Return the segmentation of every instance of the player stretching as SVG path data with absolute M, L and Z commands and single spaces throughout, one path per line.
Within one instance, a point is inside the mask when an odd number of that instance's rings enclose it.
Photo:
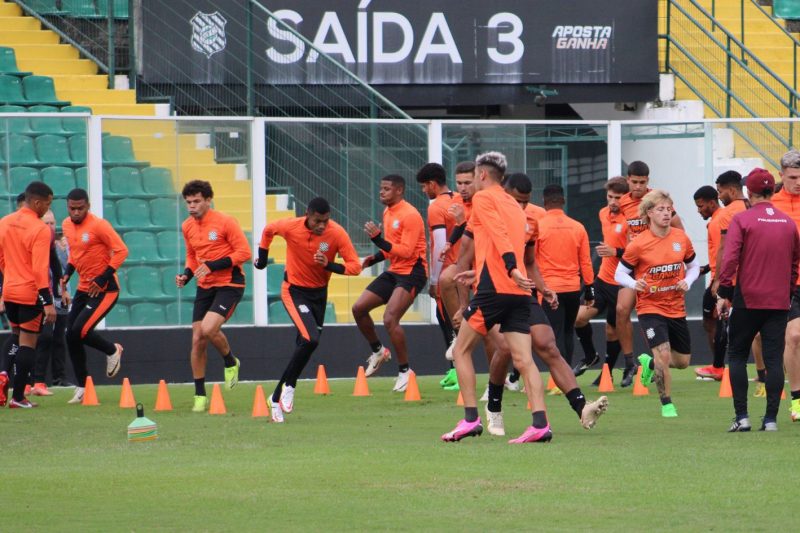
M 128 249 L 118 234 L 107 221 L 89 212 L 90 206 L 88 192 L 79 188 L 71 190 L 67 197 L 68 218 L 62 222 L 63 231 L 69 246 L 69 255 L 67 267 L 61 281 L 64 288 L 74 272 L 78 272 L 79 282 L 67 319 L 66 341 L 76 378 L 77 385 L 73 397 L 68 403 L 77 404 L 82 403 L 88 371 L 85 346 L 89 346 L 106 354 L 106 375 L 111 378 L 119 372 L 123 347 L 117 343 L 111 343 L 94 331 L 95 326 L 109 313 L 118 300 L 120 287 L 116 272 L 128 256 Z
M 287 244 L 285 279 L 281 289 L 281 299 L 298 332 L 294 352 L 273 393 L 270 403 L 272 422 L 284 422 L 283 413 L 292 413 L 294 394 L 298 378 L 318 345 L 322 331 L 327 300 L 328 284 L 332 273 L 355 276 L 361 272 L 360 262 L 349 236 L 341 226 L 330 219 L 330 206 L 327 200 L 318 197 L 311 200 L 308 205 L 306 216 L 279 220 L 267 225 L 263 231 L 255 267 L 261 269 L 266 268 L 270 244 L 276 235 L 283 237 Z M 344 264 L 334 262 L 338 253 L 344 260 Z
M 373 352 L 367 361 L 368 365 L 365 374 L 369 376 L 373 375 L 383 363 L 391 359 L 391 352 L 382 345 L 376 333 L 374 323 L 368 312 L 385 304 L 383 321 L 397 354 L 399 373 L 392 391 L 405 392 L 409 377 L 409 362 L 404 331 L 400 325 L 400 320 L 427 282 L 426 246 L 423 220 L 417 209 L 404 200 L 405 181 L 401 176 L 389 175 L 380 180 L 380 200 L 386 207 L 383 214 L 383 224 L 384 238 L 379 227 L 371 221 L 365 224 L 365 231 L 380 251 L 364 260 L 361 267 L 366 268 L 387 259 L 391 262 L 390 268 L 372 281 L 353 306 L 352 312 L 359 329 L 369 344 Z
M 221 327 L 232 315 L 244 292 L 245 280 L 242 264 L 252 256 L 246 237 L 235 219 L 211 208 L 213 189 L 208 181 L 194 180 L 185 184 L 182 193 L 190 216 L 182 223 L 182 230 L 186 245 L 186 266 L 184 272 L 176 276 L 176 286 L 181 289 L 194 276 L 197 280 L 197 288 L 192 317 L 192 337 L 191 364 L 195 387 L 193 412 L 204 412 L 209 404 L 205 388 L 205 377 L 207 361 L 207 346 L 209 342 L 219 351 L 224 361 L 224 380 L 227 389 L 232 389 L 238 382 L 240 363 L 233 355 L 227 338 L 221 331 Z

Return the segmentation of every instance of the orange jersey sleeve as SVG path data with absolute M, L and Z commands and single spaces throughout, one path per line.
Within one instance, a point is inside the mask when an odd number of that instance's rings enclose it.
M 601 225 L 603 237 L 603 242 L 607 245 L 619 250 L 624 250 L 627 244 L 627 222 L 624 215 L 620 212 L 616 213 L 612 213 L 608 207 L 604 207 L 598 214 Z M 618 256 L 604 257 L 603 256 L 597 277 L 608 284 L 617 285 L 614 276 L 619 260 Z
M 723 216 L 723 209 L 718 209 L 712 214 L 711 219 L 707 225 L 708 255 L 708 262 L 712 279 L 716 278 L 716 271 L 717 255 L 721 240 L 721 224 Z
M 200 264 L 213 265 L 212 272 L 197 281 L 198 287 L 207 288 L 225 286 L 243 287 L 245 282 L 242 264 L 253 256 L 244 233 L 234 218 L 210 208 L 200 220 L 190 217 L 185 220 L 182 227 L 187 248 L 186 266 L 194 272 Z
M 800 228 L 800 195 L 793 195 L 787 192 L 786 188 L 782 188 L 781 190 L 774 194 L 771 200 L 773 205 L 778 209 L 789 215 L 795 223 L 799 230 Z M 800 285 L 800 277 L 798 277 L 797 285 Z
M 2 251 L 0 262 L 4 277 L 3 286 L 3 297 L 5 301 L 26 305 L 35 305 L 39 299 L 39 290 L 50 290 L 50 256 L 51 232 L 47 225 L 42 222 L 33 210 L 23 207 L 17 211 L 3 218 L 0 224 L 0 247 Z
M 538 220 L 541 216 L 535 205 L 528 203 L 524 210 L 526 217 L 526 245 L 533 245 L 538 240 L 539 232 Z
M 289 232 L 291 227 L 299 219 L 295 218 L 288 218 L 282 219 L 267 224 L 262 233 L 259 248 L 269 249 L 272 241 L 275 235 L 279 235 L 283 237 Z
M 557 292 L 574 292 L 581 290 L 581 277 L 587 285 L 593 283 L 594 279 L 586 230 L 579 222 L 569 217 L 561 209 L 550 209 L 539 221 L 539 238 L 536 245 L 536 262 L 543 278 L 549 288 Z
M 424 223 L 420 214 L 412 205 L 404 200 L 402 200 L 396 204 L 384 210 L 383 221 L 383 226 L 385 234 L 385 240 L 392 244 L 389 252 L 383 251 L 384 256 L 391 262 L 388 271 L 400 274 L 409 274 L 417 263 L 422 264 L 427 276 L 426 244 Z

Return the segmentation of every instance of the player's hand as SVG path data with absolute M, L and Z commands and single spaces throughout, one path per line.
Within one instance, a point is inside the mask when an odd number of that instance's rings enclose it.
M 541 291 L 543 296 L 543 300 L 548 303 L 551 309 L 554 310 L 558 309 L 559 305 L 557 294 L 556 292 L 550 289 L 544 289 Z
M 178 274 L 175 279 L 176 285 L 179 288 L 183 288 L 188 280 L 188 276 L 184 274 Z
M 452 204 L 448 209 L 448 213 L 455 219 L 456 225 L 460 225 L 464 223 L 466 217 L 465 216 L 464 207 L 460 204 Z
M 62 286 L 66 286 L 70 279 L 70 276 L 65 275 L 61 277 L 60 282 Z
M 689 291 L 689 286 L 685 279 L 681 279 L 677 284 L 677 287 L 680 291 L 685 293 Z
M 635 290 L 638 292 L 644 292 L 647 288 L 647 284 L 644 278 L 643 278 L 636 280 Z
M 375 237 L 381 233 L 381 227 L 377 225 L 372 221 L 368 221 L 364 226 L 365 231 L 371 239 Z
M 713 279 L 710 287 L 710 291 L 712 296 L 717 297 L 718 295 L 718 290 L 720 283 L 718 279 Z
M 454 328 L 458 329 L 462 326 L 461 325 L 463 318 L 463 309 L 459 308 L 454 314 L 451 318 L 452 323 Z
M 206 263 L 203 263 L 195 270 L 194 275 L 197 279 L 201 279 L 205 276 L 209 274 L 211 270 L 207 265 Z
M 438 286 L 434 284 L 430 284 L 428 290 L 428 292 L 431 298 L 435 298 L 434 299 L 438 297 Z
M 99 285 L 94 281 L 92 281 L 87 292 L 90 297 L 96 297 L 101 294 L 104 290 L 104 288 Z
M 731 302 L 724 298 L 718 298 L 716 306 L 717 315 L 721 318 L 728 318 L 728 312 L 731 306 Z
M 45 324 L 53 324 L 56 319 L 56 314 L 55 305 L 52 304 L 44 306 Z
M 611 257 L 616 256 L 616 249 L 604 243 L 602 243 L 595 247 L 598 256 L 603 257 Z
M 450 242 L 446 242 L 444 247 L 442 251 L 439 256 L 438 261 L 443 262 L 444 262 L 447 253 L 448 253 L 452 246 Z
M 525 276 L 519 269 L 515 268 L 511 273 L 511 277 L 518 287 L 522 288 L 523 290 L 530 291 L 534 288 L 534 282 L 530 279 Z
M 327 256 L 322 253 L 321 251 L 317 250 L 313 257 L 315 262 L 316 263 L 320 265 L 324 268 L 328 263 L 329 262 Z
M 61 301 L 64 308 L 68 308 L 71 304 L 72 299 L 71 296 L 68 291 L 65 287 L 62 287 L 61 294 Z
M 475 283 L 476 279 L 476 272 L 473 270 L 466 270 L 455 275 L 453 280 L 466 287 L 471 287 Z

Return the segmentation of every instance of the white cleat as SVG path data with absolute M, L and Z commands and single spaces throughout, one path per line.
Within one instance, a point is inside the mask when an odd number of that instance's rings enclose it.
M 74 393 L 73 397 L 66 403 L 70 404 L 80 404 L 82 403 L 85 391 L 85 387 L 76 387 Z
M 582 411 L 581 416 L 581 425 L 586 429 L 592 429 L 595 425 L 600 416 L 606 412 L 608 405 L 608 400 L 606 396 L 602 396 L 595 401 L 589 403 L 587 402 Z
M 410 369 L 408 371 L 399 373 L 393 388 L 393 392 L 405 392 L 409 381 Z
M 279 401 L 279 406 L 284 413 L 291 413 L 293 410 L 293 403 L 295 388 L 287 385 L 283 384 L 281 393 Z
M 492 412 L 488 410 L 488 404 L 485 410 L 486 418 L 488 423 L 487 427 L 488 431 L 491 435 L 500 436 L 505 436 L 504 422 L 503 415 L 502 411 L 498 412 Z
M 455 341 L 454 339 L 449 345 L 445 353 L 445 359 L 449 361 L 453 361 L 454 359 L 454 354 L 453 356 Z
M 479 401 L 484 402 L 488 402 L 489 400 L 489 387 L 487 383 L 487 386 L 484 392 Z
M 275 423 L 284 423 L 284 419 L 283 412 L 281 408 L 280 403 L 274 404 L 270 396 L 268 400 L 268 405 L 270 409 L 271 415 L 271 421 Z
M 389 348 L 384 347 L 377 352 L 373 352 L 367 360 L 367 367 L 365 371 L 365 376 L 369 377 L 377 371 L 383 363 L 389 361 L 391 358 L 391 354 Z
M 515 392 L 519 392 L 520 390 L 520 381 L 518 380 L 514 382 L 509 381 L 509 376 L 507 376 L 505 380 L 504 385 L 506 389 L 507 390 Z
M 123 348 L 119 343 L 115 343 L 116 351 L 111 355 L 107 356 L 107 377 L 113 377 L 119 372 L 121 365 L 121 359 Z

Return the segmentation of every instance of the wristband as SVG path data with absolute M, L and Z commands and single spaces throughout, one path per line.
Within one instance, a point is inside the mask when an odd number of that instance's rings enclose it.
M 345 265 L 334 262 L 328 262 L 324 268 L 325 270 L 342 275 L 345 273 Z
M 70 281 L 69 280 L 75 271 L 75 267 L 72 263 L 68 263 L 63 274 L 63 275 L 67 277 L 67 281 Z
M 622 258 L 624 254 L 624 248 L 616 248 L 616 257 L 618 258 Z
M 375 236 L 371 237 L 371 241 L 380 249 L 386 252 L 390 252 L 392 248 L 392 244 L 384 239 L 381 233 L 380 233 Z
M 258 256 L 254 264 L 255 268 L 260 270 L 265 268 L 268 263 L 269 250 L 264 248 L 258 247 Z
M 512 271 L 517 268 L 516 258 L 513 252 L 507 252 L 502 254 L 502 258 L 509 277 L 511 277 Z
M 452 245 L 456 244 L 460 240 L 464 233 L 466 228 L 466 223 L 464 223 L 455 227 L 452 232 L 448 241 Z
M 194 276 L 193 272 L 190 268 L 186 267 L 182 275 L 185 275 L 187 278 L 184 283 L 188 283 Z
M 595 300 L 595 293 L 594 289 L 593 284 L 589 284 L 584 287 L 584 300 L 587 301 L 591 301 Z
M 44 306 L 53 305 L 53 301 L 52 294 L 49 288 L 43 288 L 38 290 L 38 294 L 39 302 Z
M 732 300 L 734 292 L 733 286 L 727 285 L 720 285 L 717 290 L 717 293 L 720 298 L 723 298 L 728 300 Z

